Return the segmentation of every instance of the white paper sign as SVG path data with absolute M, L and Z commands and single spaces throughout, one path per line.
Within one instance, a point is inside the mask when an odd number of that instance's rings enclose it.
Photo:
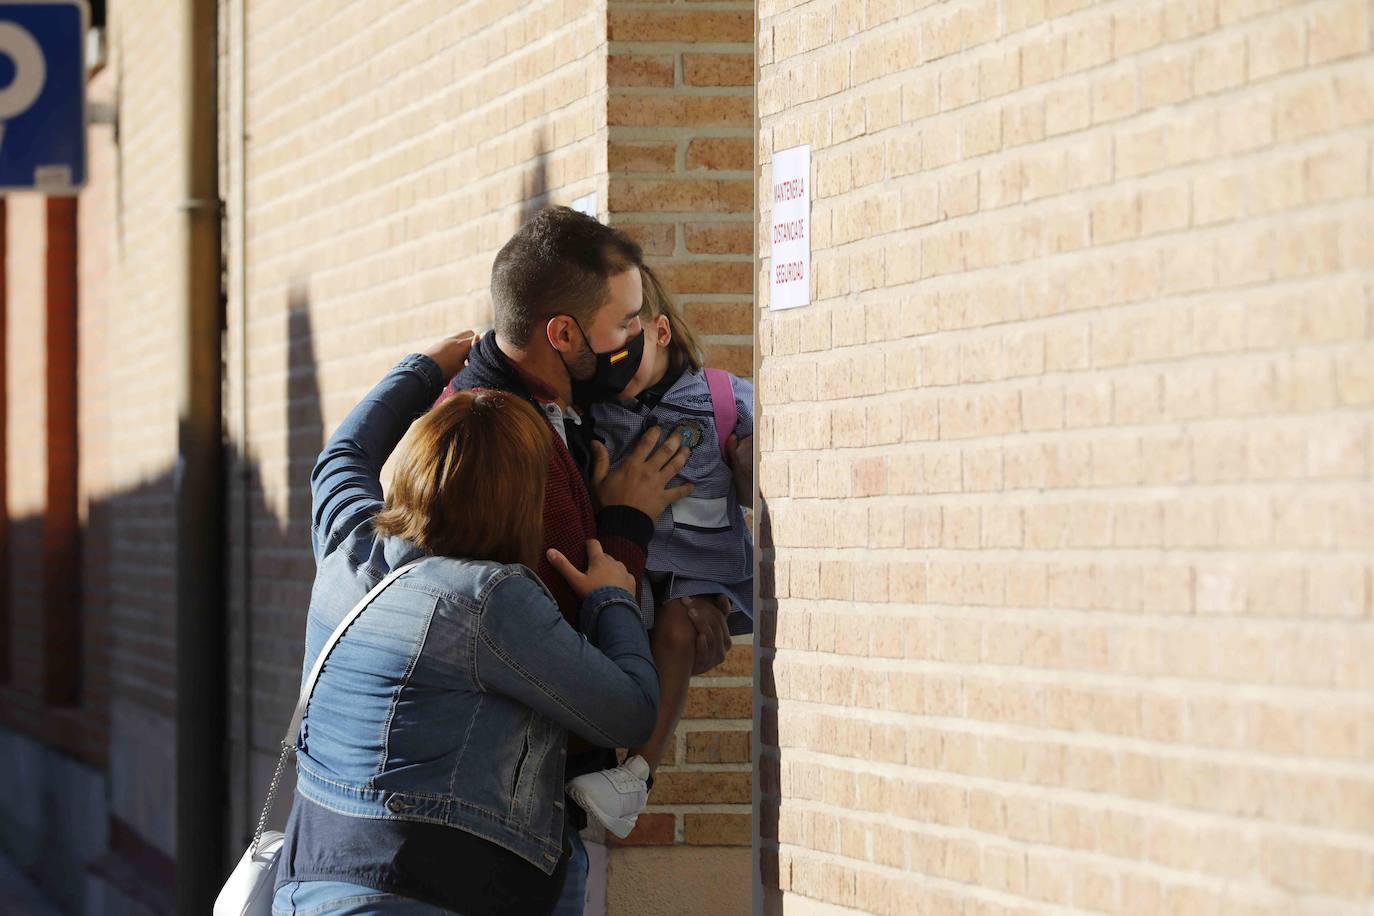
M 772 230 L 770 296 L 769 308 L 775 310 L 799 307 L 810 304 L 811 277 L 810 208 L 810 146 L 800 146 L 775 153 L 772 164 Z
M 595 219 L 598 218 L 598 204 L 597 193 L 594 191 L 572 201 L 570 208 L 590 216 Z

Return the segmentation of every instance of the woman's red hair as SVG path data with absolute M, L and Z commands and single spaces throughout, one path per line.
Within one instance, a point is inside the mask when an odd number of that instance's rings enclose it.
M 407 539 L 431 554 L 538 566 L 543 538 L 543 506 L 551 429 L 530 403 L 514 394 L 494 390 L 463 391 L 438 405 L 414 424 L 400 453 L 385 506 L 373 522 L 380 535 Z

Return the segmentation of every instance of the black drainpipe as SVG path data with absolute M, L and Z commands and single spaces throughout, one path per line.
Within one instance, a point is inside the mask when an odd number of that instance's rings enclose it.
M 176 913 L 208 914 L 225 875 L 226 606 L 223 587 L 224 495 L 221 388 L 222 383 L 221 338 L 223 320 L 217 146 L 217 0 L 182 0 L 181 66 L 183 75 L 182 130 L 185 176 L 179 216 L 184 257 L 180 335 L 182 343 L 178 399 L 179 447 L 174 479 L 177 519 L 176 558 Z

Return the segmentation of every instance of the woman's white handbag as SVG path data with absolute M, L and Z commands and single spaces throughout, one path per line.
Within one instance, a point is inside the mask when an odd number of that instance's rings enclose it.
M 278 855 L 285 836 L 279 831 L 266 831 L 247 850 L 218 896 L 214 908 L 214 916 L 270 916 L 276 878 Z
M 293 754 L 303 718 L 317 680 L 329 655 L 344 632 L 381 591 L 420 561 L 416 560 L 393 571 L 376 585 L 343 619 L 326 642 L 302 688 L 268 791 L 268 796 L 256 827 L 254 839 L 219 893 L 213 909 L 213 916 L 270 916 L 276 881 L 279 855 L 285 836 L 277 831 L 266 831 L 265 827 L 271 814 L 287 760 Z

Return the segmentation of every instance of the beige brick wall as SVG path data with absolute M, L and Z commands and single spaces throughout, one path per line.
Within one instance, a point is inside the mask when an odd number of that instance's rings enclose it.
M 32 382 L 43 377 L 45 336 L 42 318 L 45 309 L 46 207 L 43 196 L 28 194 L 6 197 L 7 236 L 6 257 L 6 346 L 7 436 L 10 442 L 25 446 L 7 460 L 7 510 L 11 518 L 31 517 L 42 513 L 46 483 L 46 428 L 42 387 Z
M 637 237 L 667 287 L 678 297 L 686 318 L 703 337 L 711 364 L 747 377 L 753 374 L 752 244 L 753 11 L 752 3 L 646 5 L 612 0 L 608 12 L 609 220 Z
M 749 378 L 753 375 L 753 8 L 751 3 L 647 4 L 613 1 L 608 4 L 608 221 L 639 239 L 649 260 L 703 341 L 708 363 Z M 672 747 L 657 775 L 650 805 L 630 837 L 610 849 L 608 868 L 608 911 L 614 913 L 746 913 L 750 904 L 747 846 L 750 842 L 752 637 L 739 637 L 725 664 L 695 681 Z M 668 855 L 645 848 L 673 844 L 710 848 Z
M 111 8 L 112 65 L 118 68 L 118 159 L 114 193 L 118 215 L 109 240 L 116 263 L 110 301 L 107 370 L 86 380 L 106 387 L 112 407 L 107 447 L 111 513 L 110 590 L 112 697 L 111 702 L 112 814 L 169 857 L 175 853 L 175 809 L 166 803 L 168 786 L 175 786 L 175 761 L 169 736 L 175 735 L 175 508 L 172 475 L 177 455 L 178 312 L 181 241 L 179 211 L 184 170 L 180 125 L 179 12 L 147 0 L 124 0 Z
M 304 618 L 315 567 L 309 546 L 309 472 L 326 434 L 399 356 L 448 333 L 491 322 L 487 287 L 492 256 L 528 213 L 550 199 L 562 203 L 594 190 L 605 200 L 605 11 L 603 5 L 485 0 L 456 4 L 411 1 L 343 6 L 271 2 L 249 3 L 245 47 L 236 3 L 227 10 L 221 76 L 228 129 L 224 148 L 230 273 L 225 425 L 239 461 L 232 490 L 229 577 L 233 608 L 231 728 L 235 837 L 252 828 L 299 682 Z M 240 74 L 247 76 L 246 100 L 240 105 Z M 246 127 L 246 144 L 236 143 L 237 125 Z M 250 408 L 244 425 L 242 390 Z
M 766 306 L 770 156 L 799 143 L 812 144 L 814 304 L 760 319 L 760 484 L 767 504 L 761 589 L 773 616 L 763 635 L 762 869 L 769 911 L 912 913 L 1365 913 L 1374 895 L 1374 666 L 1372 447 L 1374 443 L 1374 207 L 1370 198 L 1374 103 L 1370 3 L 1354 2 L 819 2 L 759 4 L 760 297 Z

